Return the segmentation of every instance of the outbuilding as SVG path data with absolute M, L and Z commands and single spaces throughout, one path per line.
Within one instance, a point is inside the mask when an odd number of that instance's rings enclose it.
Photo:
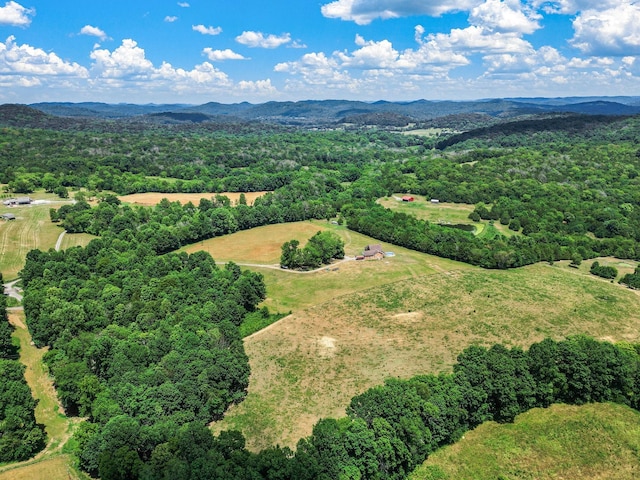
M 405 202 L 413 202 L 415 200 L 413 196 L 410 196 L 406 195 L 402 197 L 402 201 Z
M 33 200 L 30 197 L 26 196 L 28 197 L 23 197 L 11 198 L 7 200 L 3 201 L 3 204 L 9 206 L 23 205 L 27 205 L 31 204 Z
M 9 221 L 10 220 L 15 220 L 16 218 L 14 214 L 8 213 L 6 213 L 1 215 L 2 219 L 5 220 Z

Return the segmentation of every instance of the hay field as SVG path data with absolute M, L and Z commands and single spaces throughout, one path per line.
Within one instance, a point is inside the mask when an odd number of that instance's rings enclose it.
M 385 264 L 378 262 L 377 285 L 345 294 L 295 312 L 279 322 L 245 339 L 245 348 L 250 360 L 252 372 L 247 399 L 229 411 L 225 419 L 213 425 L 214 431 L 237 429 L 246 435 L 248 448 L 256 450 L 275 444 L 294 446 L 299 438 L 310 435 L 312 426 L 322 417 L 344 417 L 346 407 L 352 397 L 392 376 L 407 378 L 417 374 L 449 371 L 458 354 L 470 344 L 490 345 L 499 342 L 509 346 L 519 345 L 525 347 L 548 336 L 560 339 L 572 334 L 583 333 L 599 339 L 640 341 L 640 294 L 617 285 L 605 282 L 560 265 L 552 266 L 540 264 L 510 271 L 486 271 L 479 269 L 453 270 L 443 273 L 435 271 L 385 284 Z M 290 280 L 289 289 L 296 288 L 295 280 Z
M 79 246 L 85 247 L 92 240 L 99 237 L 90 234 L 82 233 L 66 233 L 63 238 L 61 249 L 65 250 L 72 247 Z
M 167 198 L 171 202 L 178 201 L 183 204 L 190 202 L 197 206 L 202 198 L 211 199 L 218 195 L 226 196 L 230 199 L 232 204 L 237 203 L 241 194 L 236 192 L 210 193 L 161 193 L 149 192 L 147 193 L 141 193 L 119 196 L 122 202 L 146 206 L 153 206 L 158 204 L 163 198 Z M 247 204 L 251 205 L 258 198 L 269 192 L 244 192 Z
M 31 250 L 36 248 L 47 250 L 54 247 L 61 231 L 60 227 L 50 221 L 49 212 L 50 208 L 57 208 L 68 201 L 61 201 L 57 196 L 43 193 L 30 194 L 33 199 L 51 201 L 47 204 L 36 204 L 12 207 L 3 206 L 0 202 L 0 214 L 11 213 L 15 215 L 17 219 L 8 221 L 0 220 L 0 269 L 3 273 L 5 281 L 15 279 L 24 265 L 26 254 Z
M 410 480 L 462 480 L 466 479 L 485 480 L 518 478 L 535 480 L 567 479 L 578 480 L 607 479 L 630 480 L 640 478 L 640 413 L 628 407 L 615 404 L 589 404 L 581 406 L 554 405 L 547 409 L 534 409 L 518 416 L 513 424 L 500 424 L 488 422 L 465 434 L 462 440 L 436 452 L 410 476 Z

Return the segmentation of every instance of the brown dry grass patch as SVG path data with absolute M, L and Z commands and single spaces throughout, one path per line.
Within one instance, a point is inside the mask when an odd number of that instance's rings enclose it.
M 233 204 L 237 203 L 240 197 L 241 193 L 234 192 L 212 193 L 164 193 L 149 192 L 145 193 L 139 193 L 121 196 L 118 196 L 122 202 L 136 204 L 146 206 L 153 206 L 158 204 L 163 198 L 167 198 L 171 202 L 178 201 L 183 204 L 190 202 L 197 206 L 201 199 L 211 199 L 218 195 L 222 195 L 228 197 Z M 244 192 L 247 204 L 252 205 L 256 198 L 263 196 L 269 192 Z
M 11 468 L 0 473 L 0 480 L 77 480 L 89 478 L 75 471 L 72 467 L 72 458 L 68 455 L 59 455 L 54 457 Z
M 310 221 L 263 226 L 199 242 L 183 248 L 187 253 L 191 253 L 203 250 L 209 252 L 216 261 L 228 261 L 264 264 L 268 265 L 279 264 L 282 244 L 290 240 L 296 240 L 300 241 L 300 247 L 304 246 L 309 238 L 319 231 L 328 229 L 326 223 Z
M 419 276 L 353 293 L 297 312 L 266 330 L 246 339 L 245 345 L 252 369 L 248 396 L 243 403 L 231 409 L 224 420 L 213 426 L 214 430 L 237 429 L 246 434 L 248 447 L 255 450 L 278 444 L 294 447 L 298 439 L 311 433 L 311 428 L 321 417 L 344 417 L 346 407 L 353 396 L 392 377 L 406 378 L 419 374 L 449 371 L 459 353 L 470 344 L 490 345 L 499 342 L 509 346 L 519 345 L 525 347 L 548 336 L 558 339 L 580 333 L 599 338 L 640 341 L 640 297 L 629 290 L 582 275 L 570 274 L 566 268 L 535 265 L 511 271 L 484 271 L 477 269 Z
M 99 237 L 90 234 L 82 233 L 66 233 L 63 238 L 61 249 L 64 250 L 77 246 L 84 247 L 94 239 Z

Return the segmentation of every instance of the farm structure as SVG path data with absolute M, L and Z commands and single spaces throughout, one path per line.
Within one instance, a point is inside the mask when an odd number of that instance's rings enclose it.
M 11 198 L 4 201 L 3 200 L 3 204 L 8 206 L 23 205 L 27 205 L 31 204 L 33 200 L 29 197 L 18 197 L 16 198 Z
M 10 221 L 8 220 L 14 220 L 16 219 L 15 215 L 14 215 L 10 213 L 5 213 L 7 214 L 2 214 L 0 217 L 4 220 Z
M 432 198 L 430 201 L 431 203 L 436 204 L 440 203 L 440 200 L 438 199 Z
M 402 201 L 405 202 L 413 202 L 415 201 L 415 197 L 406 195 L 402 197 Z
M 372 244 L 366 246 L 362 254 L 363 260 L 380 260 L 384 258 L 385 254 L 380 244 Z

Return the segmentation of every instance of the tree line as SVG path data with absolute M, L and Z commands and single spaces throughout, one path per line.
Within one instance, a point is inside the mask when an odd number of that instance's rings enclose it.
M 7 303 L 5 294 L 0 294 L 0 442 L 0 463 L 27 460 L 43 449 L 46 444 L 46 436 L 43 426 L 36 423 L 34 411 L 37 403 L 33 398 L 29 387 L 24 376 L 26 367 L 18 361 L 18 349 L 14 344 L 11 336 L 13 329 L 9 322 L 6 307 Z M 2 276 L 0 272 L 0 286 L 3 282 Z
M 519 414 L 535 407 L 545 407 L 558 402 L 579 405 L 591 402 L 618 402 L 636 409 L 640 408 L 640 346 L 630 344 L 612 344 L 577 335 L 562 341 L 547 339 L 533 345 L 526 351 L 519 348 L 469 346 L 459 356 L 451 374 L 421 375 L 408 380 L 392 379 L 353 398 L 344 418 L 319 420 L 310 436 L 299 441 L 295 453 L 287 448 L 273 447 L 255 454 L 246 451 L 242 434 L 232 431 L 213 436 L 204 424 L 196 422 L 186 423 L 172 430 L 155 448 L 148 459 L 141 458 L 141 448 L 138 443 L 145 435 L 144 426 L 121 417 L 109 424 L 101 447 L 110 453 L 98 462 L 101 479 L 163 479 L 186 480 L 203 478 L 272 480 L 387 479 L 403 479 L 437 449 L 455 442 L 467 431 L 487 421 L 510 422 Z

